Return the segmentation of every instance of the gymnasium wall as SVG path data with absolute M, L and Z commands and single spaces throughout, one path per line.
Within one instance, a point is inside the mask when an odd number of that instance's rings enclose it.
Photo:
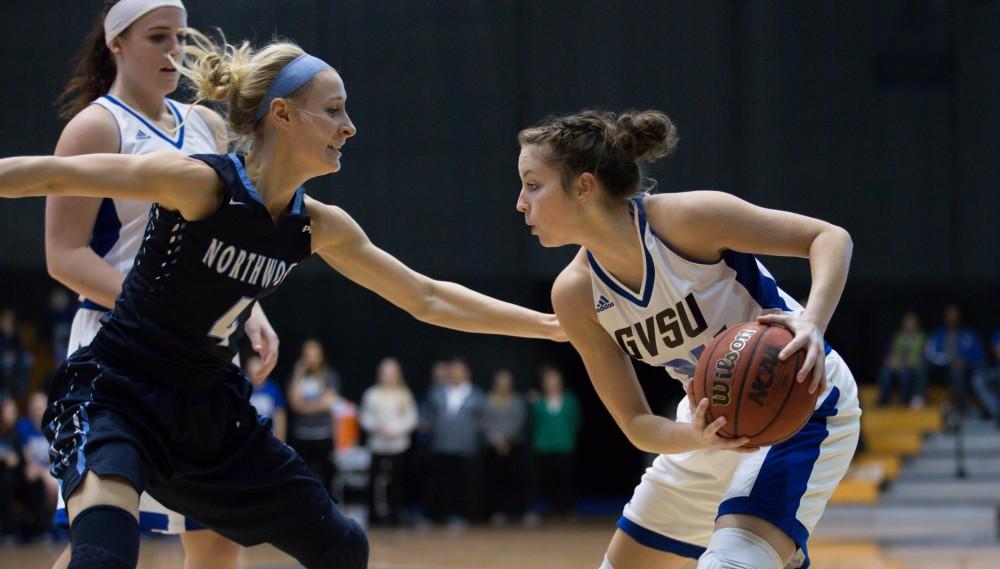
M 518 190 L 516 132 L 548 114 L 591 108 L 656 108 L 666 111 L 679 126 L 682 142 L 676 155 L 652 169 L 662 191 L 720 188 L 762 205 L 817 216 L 848 228 L 856 245 L 851 280 L 829 336 L 863 379 L 874 374 L 885 339 L 904 308 L 914 305 L 935 326 L 944 300 L 960 299 L 984 333 L 999 324 L 1000 175 L 995 144 L 1000 128 L 1000 2 L 990 1 L 695 2 L 512 1 L 370 2 L 216 0 L 191 3 L 190 23 L 201 29 L 223 26 L 231 40 L 287 36 L 334 65 L 346 79 L 349 112 L 360 132 L 345 148 L 342 173 L 308 184 L 312 195 L 342 206 L 358 219 L 374 241 L 418 270 L 545 310 L 549 283 L 574 251 L 541 249 L 513 208 Z M 491 369 L 509 364 L 527 386 L 535 363 L 551 359 L 571 368 L 578 393 L 588 389 L 574 354 L 566 346 L 462 335 L 423 326 L 314 261 L 302 266 L 265 305 L 284 339 L 280 372 L 291 368 L 299 341 L 308 334 L 322 337 L 356 393 L 361 391 L 382 354 L 400 355 L 414 384 L 422 387 L 430 360 L 456 353 L 467 354 L 483 385 Z M 68 73 L 68 60 L 98 13 L 99 1 L 27 2 L 5 16 L 0 37 L 0 62 L 7 77 L 0 92 L 0 155 L 51 152 L 61 127 L 51 103 Z M 39 312 L 49 282 L 44 272 L 42 199 L 0 203 L 0 295 L 27 315 Z M 766 261 L 786 290 L 801 297 L 808 293 L 808 263 L 784 259 Z M 587 410 L 611 427 L 592 395 Z M 675 393 L 649 380 L 664 398 Z

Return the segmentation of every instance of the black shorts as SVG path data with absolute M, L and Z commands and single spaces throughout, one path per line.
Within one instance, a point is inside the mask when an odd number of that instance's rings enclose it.
M 50 403 L 43 420 L 51 446 L 52 472 L 60 481 L 64 498 L 68 498 L 89 470 L 103 476 L 117 476 L 128 480 L 139 493 L 145 491 L 166 506 L 245 546 L 268 542 L 297 555 L 282 544 L 302 544 L 302 536 L 315 536 L 318 545 L 334 543 L 351 530 L 353 523 L 346 519 L 297 453 L 272 435 L 269 421 L 260 418 L 249 402 L 252 385 L 236 366 L 230 366 L 213 381 L 197 387 L 182 387 L 122 373 L 87 347 L 74 353 L 56 375 L 50 395 Z

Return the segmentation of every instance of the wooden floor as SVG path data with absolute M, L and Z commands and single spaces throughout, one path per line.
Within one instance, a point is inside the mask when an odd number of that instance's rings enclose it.
M 612 531 L 613 523 L 609 520 L 539 528 L 472 528 L 456 533 L 443 529 L 417 530 L 373 530 L 370 534 L 372 546 L 372 569 L 597 569 Z M 1000 565 L 1000 544 L 973 546 L 881 546 L 873 542 L 825 540 L 818 538 L 810 543 L 814 569 L 997 569 Z M 48 544 L 27 546 L 0 546 L 0 569 L 48 569 L 65 544 Z M 182 565 L 181 549 L 175 538 L 151 538 L 143 541 L 139 567 L 145 569 L 180 569 Z M 248 569 L 288 569 L 298 567 L 290 558 L 268 546 L 260 546 L 244 550 L 242 566 Z

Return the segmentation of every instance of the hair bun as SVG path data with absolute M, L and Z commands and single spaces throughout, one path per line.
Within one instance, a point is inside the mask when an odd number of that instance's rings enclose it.
M 199 63 L 203 68 L 205 81 L 199 88 L 198 96 L 213 101 L 230 101 L 239 91 L 240 79 L 228 61 L 220 53 L 208 53 Z
M 617 117 L 615 133 L 615 145 L 619 150 L 626 161 L 644 161 L 653 160 L 667 156 L 672 153 L 678 142 L 677 129 L 670 119 L 663 113 L 656 111 L 647 111 L 637 112 L 632 111 L 623 113 Z

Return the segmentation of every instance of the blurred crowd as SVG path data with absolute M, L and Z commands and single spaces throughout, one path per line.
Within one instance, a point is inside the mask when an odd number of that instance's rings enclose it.
M 974 408 L 984 418 L 1000 419 L 1000 328 L 986 342 L 975 329 L 964 322 L 960 306 L 948 303 L 943 310 L 941 325 L 929 332 L 925 331 L 915 310 L 908 310 L 902 316 L 898 330 L 891 336 L 878 377 L 879 393 L 878 405 L 885 406 L 893 402 L 894 392 L 898 392 L 899 401 L 915 409 L 924 407 L 929 381 L 945 385 L 951 390 L 951 403 L 962 415 Z
M 547 366 L 519 382 L 508 369 L 496 369 L 489 378 L 474 378 L 471 366 L 460 356 L 437 362 L 414 385 L 428 386 L 420 394 L 413 392 L 403 370 L 408 366 L 389 356 L 377 363 L 371 377 L 343 378 L 331 364 L 319 339 L 307 339 L 300 345 L 289 377 L 268 379 L 253 389 L 252 402 L 262 417 L 271 421 L 276 436 L 292 446 L 341 503 L 358 506 L 372 525 L 392 526 L 442 524 L 459 529 L 471 522 L 539 524 L 545 517 L 568 518 L 575 515 L 576 486 L 574 461 L 582 418 L 578 398 L 566 389 L 561 371 Z M 49 534 L 59 488 L 49 473 L 48 446 L 41 421 L 47 402 L 45 378 L 63 362 L 75 305 L 66 291 L 58 288 L 51 296 L 46 323 L 18 322 L 15 310 L 0 307 L 0 535 L 4 539 L 31 539 Z M 975 329 L 965 324 L 958 305 L 945 306 L 940 325 L 927 333 L 916 311 L 906 311 L 887 345 L 878 377 L 880 407 L 898 402 L 919 410 L 925 403 L 929 383 L 949 387 L 953 408 L 997 419 L 1000 414 L 1000 329 L 986 342 Z M 355 389 L 368 385 L 356 402 L 342 394 L 346 381 Z M 253 354 L 241 362 L 251 377 L 262 363 Z
M 497 369 L 490 378 L 474 378 L 470 365 L 461 356 L 433 363 L 425 380 L 416 383 L 429 386 L 423 394 L 415 394 L 407 382 L 403 364 L 390 356 L 379 361 L 370 378 L 343 378 L 331 364 L 319 339 L 306 339 L 300 346 L 288 378 L 270 378 L 255 386 L 251 401 L 263 419 L 270 420 L 276 436 L 294 447 L 336 498 L 365 512 L 371 525 L 390 526 L 444 524 L 457 530 L 472 522 L 537 524 L 547 517 L 574 517 L 576 500 L 574 458 L 582 418 L 578 399 L 565 388 L 562 373 L 554 367 L 542 367 L 523 393 L 510 370 Z M 28 540 L 49 535 L 59 487 L 49 470 L 48 446 L 41 421 L 47 402 L 45 378 L 63 362 L 74 306 L 61 288 L 52 297 L 48 323 L 42 329 L 31 323 L 19 323 L 13 309 L 0 310 L 0 531 L 6 539 Z M 249 377 L 256 374 L 262 362 L 253 354 L 241 361 Z M 354 387 L 368 385 L 357 402 L 343 395 L 345 382 Z

